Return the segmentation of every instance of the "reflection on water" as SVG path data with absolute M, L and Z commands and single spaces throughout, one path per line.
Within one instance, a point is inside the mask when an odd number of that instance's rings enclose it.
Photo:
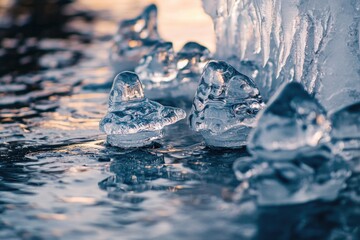
M 98 121 L 106 111 L 107 94 L 113 74 L 108 66 L 107 51 L 111 45 L 111 35 L 116 29 L 116 20 L 136 15 L 150 1 L 142 0 L 129 0 L 116 4 L 111 0 L 93 1 L 63 1 L 18 0 L 0 2 L 0 61 L 0 239 L 119 239 L 174 239 L 357 239 L 359 235 L 359 176 L 358 172 L 348 181 L 348 188 L 337 202 L 327 204 L 315 203 L 292 207 L 270 208 L 258 208 L 251 197 L 241 200 L 241 189 L 233 173 L 232 165 L 235 160 L 247 155 L 245 149 L 227 151 L 205 148 L 201 142 L 201 137 L 191 132 L 185 120 L 166 129 L 164 138 L 150 149 L 124 151 L 104 145 L 104 137 L 98 130 Z M 202 12 L 200 1 L 184 0 L 158 1 L 160 12 L 160 31 L 165 38 L 173 40 L 178 48 L 186 40 L 198 40 L 212 49 L 213 45 L 210 22 Z M 186 109 L 189 103 L 179 103 Z

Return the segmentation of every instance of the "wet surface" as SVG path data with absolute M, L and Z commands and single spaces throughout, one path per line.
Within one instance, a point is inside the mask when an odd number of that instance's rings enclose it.
M 164 138 L 151 148 L 138 150 L 123 150 L 104 145 L 105 136 L 98 131 L 98 123 L 107 111 L 107 98 L 113 74 L 108 62 L 108 50 L 111 45 L 111 36 L 116 29 L 116 18 L 101 9 L 100 3 L 61 1 L 50 1 L 46 5 L 39 1 L 19 1 L 1 7 L 0 36 L 1 41 L 0 60 L 0 239 L 116 239 L 179 239 L 359 239 L 360 226 L 359 185 L 360 179 L 357 159 L 353 176 L 348 182 L 348 187 L 337 201 L 329 203 L 318 202 L 297 206 L 269 208 L 258 208 L 252 197 L 244 197 L 232 169 L 234 160 L 248 156 L 244 148 L 234 151 L 204 148 L 201 137 L 191 132 L 185 120 L 166 129 Z M 122 6 L 117 8 L 123 18 L 137 14 L 148 1 L 126 1 Z M 176 9 L 180 5 L 165 3 L 160 7 L 172 7 Z M 193 17 L 196 24 L 201 23 L 199 17 Z

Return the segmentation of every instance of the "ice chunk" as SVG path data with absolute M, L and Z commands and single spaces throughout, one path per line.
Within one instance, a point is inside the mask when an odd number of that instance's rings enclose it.
M 139 16 L 133 19 L 125 20 L 120 23 L 118 31 L 115 36 L 114 40 L 114 44 L 110 52 L 110 60 L 114 69 L 118 72 L 126 70 L 133 70 L 143 56 L 149 52 L 153 46 L 162 41 L 157 29 L 157 9 L 156 5 L 152 4 L 147 7 L 144 10 Z
M 259 205 L 282 205 L 299 204 L 317 200 L 333 200 L 337 198 L 339 191 L 345 187 L 345 180 L 349 177 L 351 173 L 347 164 L 343 159 L 322 153 L 314 155 L 310 157 L 300 157 L 293 159 L 290 158 L 286 161 L 264 161 L 260 159 L 240 159 L 235 162 L 234 166 L 234 170 L 238 180 L 249 183 L 244 185 L 256 190 L 255 191 Z
M 305 153 L 309 151 L 316 151 L 324 144 L 329 141 L 329 137 L 330 125 L 323 107 L 318 103 L 316 99 L 308 94 L 300 83 L 292 82 L 283 86 L 270 100 L 266 108 L 258 114 L 257 128 L 252 131 L 249 136 L 247 149 L 253 154 L 265 159 L 290 159 L 299 154 Z
M 233 148 L 240 147 L 246 144 L 246 139 L 250 130 L 255 126 L 255 116 L 264 106 L 262 99 L 256 86 L 252 80 L 246 76 L 240 73 L 234 68 L 225 62 L 221 61 L 210 61 L 205 68 L 201 77 L 201 81 L 196 93 L 193 104 L 190 117 L 190 124 L 193 130 L 200 132 L 203 136 L 207 145 L 212 146 Z
M 217 42 L 217 57 L 222 59 L 237 58 L 239 66 L 235 65 L 240 71 L 253 77 L 253 74 L 248 74 L 249 61 L 255 68 L 249 70 L 254 72 L 254 80 L 265 100 L 269 99 L 282 83 L 294 81 L 301 82 L 310 94 L 314 94 L 328 110 L 351 104 L 360 100 L 360 66 L 359 62 L 360 50 L 359 39 L 360 23 L 360 1 L 318 0 L 249 0 L 245 1 L 235 0 L 202 0 L 205 11 L 213 18 Z
M 189 42 L 177 53 L 175 53 L 171 42 L 163 42 L 156 45 L 149 54 L 144 56 L 135 71 L 139 76 L 141 78 L 144 85 L 146 95 L 153 99 L 160 99 L 184 97 L 191 102 L 193 98 L 199 81 L 200 75 L 205 65 L 210 59 L 210 52 L 206 47 L 194 42 Z
M 177 54 L 176 57 L 177 67 L 180 72 L 179 74 L 181 79 L 186 78 L 192 79 L 196 78 L 200 76 L 205 66 L 211 58 L 211 53 L 206 47 L 199 44 L 195 42 L 187 42 L 183 47 Z
M 107 142 L 111 145 L 124 148 L 137 147 L 148 145 L 154 140 L 159 139 L 162 135 L 162 130 L 164 126 L 172 124 L 186 117 L 186 113 L 181 109 L 163 106 L 157 102 L 151 101 L 144 96 L 142 85 L 137 75 L 131 72 L 122 72 L 115 77 L 109 98 L 109 109 L 107 115 L 100 121 L 100 129 L 107 134 Z
M 145 90 L 150 98 L 156 97 L 157 94 L 165 94 L 160 90 L 167 87 L 175 85 L 175 81 L 177 74 L 177 68 L 175 60 L 175 54 L 172 42 L 164 42 L 156 45 L 149 54 L 144 56 L 135 71 L 142 80 Z
M 360 102 L 351 105 L 343 108 L 331 114 L 330 113 L 330 118 L 332 125 L 332 129 L 331 134 L 332 140 L 338 148 L 338 150 L 343 151 L 345 155 L 349 158 L 360 157 Z

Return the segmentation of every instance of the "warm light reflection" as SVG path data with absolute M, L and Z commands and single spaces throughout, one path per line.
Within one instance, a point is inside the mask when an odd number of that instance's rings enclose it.
M 81 5 L 92 10 L 108 12 L 110 16 L 117 20 L 132 18 L 138 15 L 144 7 L 151 3 L 157 4 L 159 10 L 158 17 L 158 28 L 161 36 L 167 41 L 172 41 L 174 45 L 174 50 L 179 50 L 187 41 L 195 41 L 208 47 L 211 51 L 215 51 L 215 37 L 213 29 L 213 24 L 211 19 L 204 11 L 202 7 L 201 0 L 156 0 L 152 1 L 146 0 L 120 0 L 115 2 L 112 0 L 104 0 L 100 1 L 94 0 L 80 0 Z

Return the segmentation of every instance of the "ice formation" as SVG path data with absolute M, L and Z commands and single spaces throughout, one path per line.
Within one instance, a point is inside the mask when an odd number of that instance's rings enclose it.
M 213 18 L 217 41 L 217 57 L 224 59 L 235 59 L 239 66 L 234 65 L 243 73 L 252 77 L 258 86 L 263 97 L 267 99 L 285 82 L 297 81 L 302 83 L 310 94 L 315 94 L 321 103 L 329 110 L 348 105 L 360 100 L 360 46 L 359 42 L 360 36 L 360 1 L 356 0 L 343 1 L 333 0 L 203 0 L 204 10 Z
M 269 101 L 266 107 L 258 116 L 257 128 L 252 131 L 249 136 L 247 148 L 253 154 L 265 159 L 287 159 L 292 158 L 299 154 L 307 153 L 311 150 L 315 150 L 329 141 L 330 124 L 328 120 L 324 109 L 315 98 L 309 95 L 300 83 L 292 82 L 283 86 Z
M 212 146 L 234 148 L 244 146 L 249 132 L 255 124 L 255 117 L 258 111 L 262 109 L 264 105 L 258 89 L 252 80 L 246 76 L 240 73 L 230 65 L 222 61 L 210 61 L 204 69 L 199 86 L 194 99 L 193 105 L 189 119 L 191 128 L 196 131 L 200 132 L 203 136 L 207 145 Z
M 145 8 L 141 15 L 133 19 L 125 20 L 120 23 L 118 31 L 114 39 L 114 44 L 110 52 L 110 60 L 114 69 L 118 72 L 126 70 L 133 70 L 143 56 L 149 52 L 153 46 L 162 41 L 157 29 L 157 9 L 156 5 L 152 4 Z
M 334 156 L 331 151 L 330 144 L 330 124 L 325 110 L 314 97 L 310 96 L 300 83 L 292 82 L 283 86 L 270 100 L 266 108 L 258 114 L 257 128 L 252 130 L 249 137 L 247 146 L 253 158 L 237 160 L 234 166 L 235 174 L 240 181 L 247 182 L 249 187 L 255 190 L 259 204 L 264 205 L 282 205 L 303 203 L 315 200 L 332 200 L 336 198 L 339 192 L 345 185 L 345 181 L 351 174 L 348 164 L 339 156 Z
M 247 183 L 242 186 L 247 186 L 255 190 L 258 204 L 263 205 L 286 205 L 299 204 L 317 200 L 331 201 L 337 198 L 339 191 L 345 187 L 345 180 L 349 177 L 351 173 L 347 164 L 341 157 L 334 157 L 324 152 L 306 158 L 304 157 L 290 158 L 286 161 L 278 161 L 275 159 L 272 161 L 265 161 L 261 159 L 240 159 L 235 162 L 234 169 L 236 176 L 239 181 Z
M 330 115 L 330 119 L 332 124 L 332 128 L 331 135 L 333 143 L 337 146 L 339 151 L 342 152 L 348 157 L 352 158 L 360 156 L 360 102 L 351 105 L 343 108 L 331 114 Z
M 183 97 L 191 101 L 193 99 L 199 80 L 202 71 L 205 65 L 210 59 L 210 53 L 207 48 L 195 42 L 187 42 L 184 46 L 178 53 L 175 53 L 172 42 L 161 42 L 154 47 L 151 52 L 143 57 L 135 71 L 142 80 L 146 95 L 153 99 L 161 99 Z
M 172 124 L 184 118 L 187 114 L 181 109 L 163 106 L 157 102 L 151 101 L 144 96 L 142 85 L 137 75 L 131 72 L 122 72 L 115 77 L 109 98 L 109 107 L 108 112 L 104 118 L 100 121 L 100 130 L 107 134 L 107 142 L 111 145 L 124 148 L 139 147 L 149 145 L 153 141 L 161 137 L 164 126 Z

